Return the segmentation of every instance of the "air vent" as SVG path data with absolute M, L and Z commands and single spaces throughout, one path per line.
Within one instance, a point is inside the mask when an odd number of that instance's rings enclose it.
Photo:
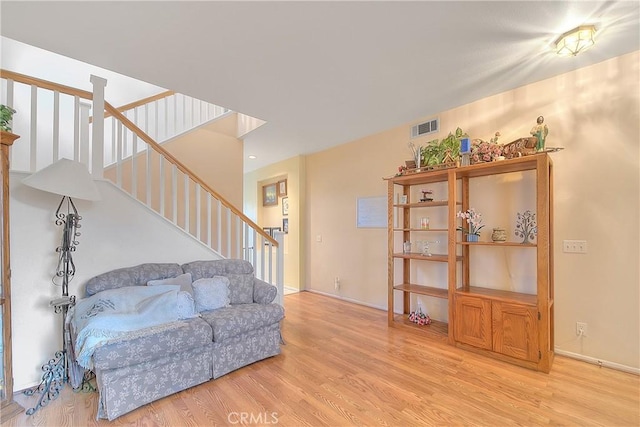
M 411 129 L 411 138 L 414 138 L 425 135 L 438 132 L 439 128 L 439 119 L 436 118 L 413 126 Z

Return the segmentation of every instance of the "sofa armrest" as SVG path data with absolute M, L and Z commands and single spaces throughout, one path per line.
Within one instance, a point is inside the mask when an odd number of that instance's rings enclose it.
M 277 295 L 277 288 L 274 286 L 268 283 L 254 277 L 254 290 L 253 299 L 255 303 L 263 304 L 267 304 L 272 303 L 275 299 Z

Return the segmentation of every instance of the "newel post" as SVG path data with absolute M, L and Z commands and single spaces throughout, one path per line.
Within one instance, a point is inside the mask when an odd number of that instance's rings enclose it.
M 90 80 L 93 86 L 93 117 L 92 140 L 92 149 L 91 172 L 94 179 L 102 178 L 104 167 L 104 113 L 105 101 L 104 96 L 107 80 L 91 74 Z

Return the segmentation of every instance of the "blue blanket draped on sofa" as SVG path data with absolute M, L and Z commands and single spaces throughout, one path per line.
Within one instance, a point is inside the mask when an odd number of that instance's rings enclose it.
M 71 325 L 75 333 L 76 339 L 73 346 L 78 364 L 87 369 L 93 369 L 92 356 L 97 347 L 109 343 L 128 337 L 133 333 L 143 333 L 150 328 L 149 332 L 156 331 L 159 325 L 176 325 L 174 321 L 178 320 L 177 301 L 178 286 L 166 285 L 158 286 L 133 286 L 107 290 L 93 296 L 77 301 L 70 314 L 72 319 Z

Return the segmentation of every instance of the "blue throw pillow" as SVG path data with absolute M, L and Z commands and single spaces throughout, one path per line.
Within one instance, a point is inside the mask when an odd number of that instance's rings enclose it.
M 229 306 L 230 302 L 229 293 L 230 295 L 229 284 L 229 278 L 222 276 L 215 276 L 211 278 L 205 278 L 199 279 L 192 283 L 194 293 L 195 307 L 197 312 L 207 311 Z
M 195 308 L 195 302 L 193 296 L 189 292 L 179 291 L 177 294 L 177 313 L 179 319 L 188 319 L 199 316 L 199 312 Z

